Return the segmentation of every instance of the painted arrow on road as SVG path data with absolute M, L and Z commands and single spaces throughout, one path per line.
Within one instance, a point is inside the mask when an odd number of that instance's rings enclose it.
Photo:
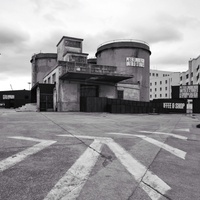
M 21 140 L 26 140 L 30 141 L 39 142 L 39 144 L 37 144 L 16 154 L 13 155 L 1 161 L 0 162 L 0 172 L 1 172 L 9 168 L 22 161 L 27 157 L 36 153 L 51 145 L 55 143 L 57 141 L 48 140 L 44 140 L 35 138 L 25 137 L 18 136 L 16 137 L 7 137 L 9 138 Z
M 102 147 L 105 143 L 112 151 L 126 169 L 134 178 L 138 183 L 141 188 L 145 191 L 152 200 L 157 200 L 169 191 L 171 188 L 161 179 L 138 161 L 122 147 L 118 144 L 111 138 L 86 136 L 77 135 L 73 136 L 69 135 L 58 135 L 64 137 L 76 137 L 86 139 L 90 139 L 94 140 L 93 142 L 86 150 L 81 156 L 74 164 L 58 182 L 50 192 L 44 200 L 61 200 L 68 199 L 72 200 L 76 199 L 79 195 L 91 172 L 100 155 Z

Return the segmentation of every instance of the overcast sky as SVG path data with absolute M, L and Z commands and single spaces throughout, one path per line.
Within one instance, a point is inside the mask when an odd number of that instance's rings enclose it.
M 56 53 L 56 46 L 63 35 L 67 36 L 83 38 L 83 53 L 89 53 L 89 57 L 94 57 L 98 46 L 107 41 L 118 39 L 135 39 L 142 40 L 148 43 L 152 52 L 150 59 L 152 69 L 176 71 L 186 71 L 188 67 L 188 62 L 190 58 L 197 58 L 200 54 L 200 0 L 0 0 L 0 90 L 11 90 L 11 85 L 14 90 L 23 89 L 29 89 L 29 82 L 31 82 L 31 65 L 30 60 L 33 54 L 41 52 L 46 53 Z

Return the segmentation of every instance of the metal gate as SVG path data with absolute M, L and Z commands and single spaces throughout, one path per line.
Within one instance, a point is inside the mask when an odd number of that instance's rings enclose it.
M 40 94 L 40 111 L 53 111 L 53 94 Z

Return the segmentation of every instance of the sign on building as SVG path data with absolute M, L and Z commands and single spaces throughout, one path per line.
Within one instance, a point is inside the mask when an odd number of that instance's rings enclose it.
M 179 97 L 180 98 L 198 98 L 198 85 L 187 85 L 183 86 L 180 86 Z
M 126 58 L 126 66 L 133 66 L 140 67 L 144 67 L 145 61 L 143 58 L 127 57 Z
M 10 99 L 15 99 L 15 95 L 3 95 L 3 100 Z
M 163 104 L 163 108 L 168 109 L 184 109 L 185 105 L 185 103 L 178 103 L 168 102 L 164 102 Z

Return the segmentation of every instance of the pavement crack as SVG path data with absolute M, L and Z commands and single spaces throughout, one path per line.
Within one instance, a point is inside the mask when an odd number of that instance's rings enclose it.
M 169 200 L 173 200 L 172 199 L 164 194 L 163 194 L 159 191 L 157 190 L 153 187 L 142 180 L 141 182 L 149 187 L 153 190 L 156 191 L 156 192 L 164 197 Z
M 40 113 L 42 116 L 49 120 L 54 124 L 64 131 L 68 134 L 71 135 L 71 136 L 79 141 L 87 147 L 91 149 L 95 152 L 99 154 L 102 158 L 105 158 L 105 160 L 112 162 L 112 156 L 107 156 L 102 153 L 98 151 L 94 148 L 87 144 L 80 138 L 75 135 L 60 125 L 58 124 L 50 118 L 45 115 L 41 113 Z

